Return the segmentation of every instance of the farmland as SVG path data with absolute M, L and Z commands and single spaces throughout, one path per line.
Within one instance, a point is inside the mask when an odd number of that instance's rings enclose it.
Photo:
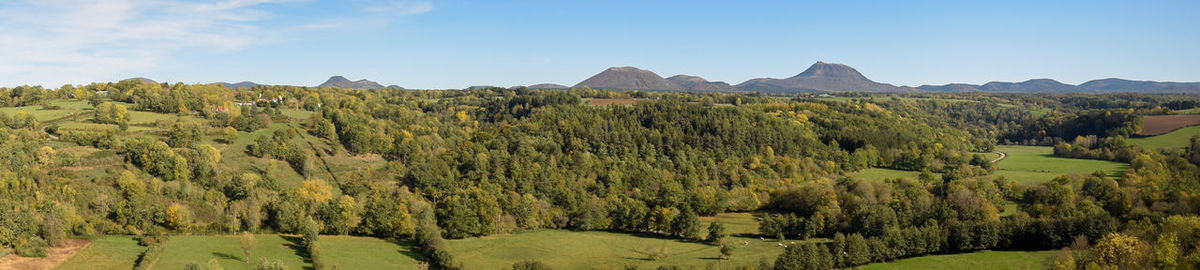
M 1151 136 L 1163 134 L 1188 126 L 1200 125 L 1200 115 L 1161 115 L 1159 116 L 1148 116 L 1144 117 L 1142 129 L 1136 134 L 1142 136 Z
M 1128 168 L 1127 164 L 1117 162 L 1067 158 L 1053 156 L 1053 147 L 1033 146 L 998 146 L 997 151 L 1009 154 L 1006 158 L 996 164 L 995 174 L 1000 175 L 1017 182 L 1028 183 L 1034 183 L 1047 181 L 1064 174 L 1088 174 L 1096 171 L 1100 171 L 1109 176 L 1117 176 Z
M 1192 138 L 1200 134 L 1200 126 L 1189 126 L 1172 131 L 1167 133 L 1154 136 L 1133 138 L 1129 139 L 1130 143 L 1145 149 L 1176 148 L 1181 148 L 1190 145 Z

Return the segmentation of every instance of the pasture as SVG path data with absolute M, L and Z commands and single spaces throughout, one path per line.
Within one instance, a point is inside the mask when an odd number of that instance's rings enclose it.
M 773 240 L 762 241 L 756 237 L 730 237 L 724 240 L 735 248 L 731 260 L 719 260 L 719 246 L 696 242 L 690 242 L 629 234 L 593 231 L 539 230 L 515 234 L 455 240 L 448 240 L 448 248 L 467 269 L 495 269 L 504 267 L 523 260 L 536 259 L 557 269 L 620 269 L 627 265 L 634 265 L 642 269 L 653 269 L 661 265 L 673 265 L 703 267 L 710 265 L 724 265 L 728 267 L 755 264 L 763 260 L 773 261 L 785 249 Z M 663 252 L 665 257 L 653 261 L 648 257 L 650 252 Z
M 1189 145 L 1191 138 L 1200 134 L 1200 126 L 1191 126 L 1171 131 L 1171 132 L 1155 136 L 1148 137 L 1130 138 L 1127 142 L 1145 149 L 1174 148 L 1181 148 Z
M 1118 176 L 1128 168 L 1127 164 L 1109 161 L 1078 159 L 1059 157 L 1053 156 L 1053 148 L 1045 146 L 1020 146 L 1005 145 L 996 147 L 997 151 L 1007 153 L 1007 157 L 996 163 L 996 169 L 994 174 L 1004 176 L 1010 180 L 1023 183 L 1035 183 L 1047 181 L 1064 174 L 1089 174 L 1096 171 L 1102 171 L 1107 175 L 1113 177 Z
M 903 259 L 892 262 L 870 264 L 856 268 L 865 270 L 886 269 L 1047 269 L 1055 251 L 989 251 L 988 250 L 970 253 L 923 256 Z
M 115 236 L 102 236 L 97 238 L 86 248 L 82 250 L 56 268 L 62 270 L 87 269 L 133 269 L 136 259 L 148 248 L 137 245 L 137 241 L 130 236 Z
M 243 262 L 244 256 L 240 250 L 238 238 L 231 236 L 174 236 L 165 242 L 162 254 L 153 269 L 181 269 L 189 263 L 194 263 L 202 265 L 215 258 L 224 269 L 251 269 L 260 258 L 266 258 L 272 261 L 280 261 L 291 269 L 301 269 L 310 265 L 304 261 L 308 258 L 302 257 L 300 242 L 300 238 L 269 234 L 264 235 L 255 235 L 256 243 L 250 256 L 250 265 Z

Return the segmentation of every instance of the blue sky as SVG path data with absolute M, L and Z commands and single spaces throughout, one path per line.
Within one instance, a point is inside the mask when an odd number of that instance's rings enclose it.
M 820 61 L 849 64 L 876 81 L 905 85 L 971 83 L 1050 78 L 1073 84 L 1108 77 L 1171 81 L 1200 81 L 1200 1 L 576 1 L 244 0 L 203 1 L 191 0 L 0 0 L 0 86 L 78 84 L 142 76 L 162 81 L 189 83 L 250 80 L 269 84 L 316 85 L 333 74 L 414 88 L 461 88 L 473 85 L 513 86 L 547 82 L 571 85 L 611 66 L 637 66 L 665 76 L 686 74 L 735 83 L 758 77 L 789 77 Z

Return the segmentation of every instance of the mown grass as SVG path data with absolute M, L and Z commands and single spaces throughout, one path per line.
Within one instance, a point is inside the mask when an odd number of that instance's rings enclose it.
M 320 247 L 324 258 L 330 266 L 335 266 L 339 269 L 351 270 L 358 269 L 414 269 L 419 262 L 416 258 L 420 257 L 419 253 L 414 246 L 398 244 L 375 238 L 342 236 L 320 236 Z
M 733 255 L 730 260 L 719 260 L 719 246 L 696 242 L 690 242 L 620 233 L 588 231 L 540 230 L 529 232 L 490 237 L 450 240 L 448 244 L 450 250 L 467 269 L 499 269 L 526 260 L 538 260 L 557 269 L 620 269 L 627 265 L 634 265 L 642 269 L 653 269 L 661 265 L 674 265 L 703 267 L 711 264 L 731 266 L 756 264 L 762 260 L 772 261 L 784 250 L 773 240 L 763 241 L 756 238 L 730 237 L 725 242 L 734 247 Z M 650 260 L 648 253 L 660 249 L 665 256 L 657 260 Z
M 719 246 L 698 242 L 683 241 L 633 234 L 593 231 L 542 230 L 505 235 L 447 241 L 450 250 L 467 269 L 495 269 L 509 266 L 514 263 L 525 260 L 538 260 L 558 269 L 620 269 L 627 265 L 633 265 L 641 269 L 653 269 L 661 265 L 692 266 L 702 268 L 710 265 L 725 266 L 719 269 L 731 269 L 736 266 L 757 264 L 764 260 L 773 262 L 784 250 L 775 239 L 764 240 L 752 235 L 757 233 L 757 221 L 752 213 L 726 213 L 715 216 L 700 218 L 702 235 L 706 234 L 708 224 L 714 220 L 720 220 L 732 236 L 725 238 L 724 243 L 734 248 L 731 260 L 719 260 Z M 661 250 L 667 255 L 659 260 L 649 260 L 648 251 Z M 787 244 L 803 242 L 798 240 L 786 240 Z
M 871 264 L 856 268 L 865 270 L 884 269 L 1047 269 L 1048 262 L 1052 257 L 1055 251 L 982 251 L 970 253 L 922 256 L 899 260 L 892 262 Z
M 1177 148 L 1188 146 L 1192 137 L 1200 135 L 1200 126 L 1191 126 L 1172 131 L 1168 133 L 1150 137 L 1132 138 L 1127 141 L 1132 144 L 1140 147 L 1144 149 Z
M 1007 157 L 996 164 L 995 174 L 1004 176 L 1010 180 L 1023 183 L 1036 183 L 1051 180 L 1059 175 L 1076 173 L 1081 174 L 1087 174 L 1097 171 L 1103 171 L 1106 175 L 1114 177 L 1118 176 L 1128 168 L 1127 164 L 1116 162 L 1096 160 L 1066 158 L 1053 156 L 1053 148 L 1045 146 L 1017 146 L 1006 145 L 997 147 L 997 151 L 1007 153 Z
M 38 105 L 19 107 L 6 107 L 0 108 L 0 111 L 11 117 L 23 111 L 32 116 L 37 120 L 41 122 L 45 122 L 66 117 L 74 113 L 79 114 L 91 110 L 91 106 L 86 101 L 78 100 L 57 100 L 46 103 L 49 106 L 57 106 L 61 108 L 47 111 L 46 106 Z
M 139 246 L 132 236 L 103 236 L 97 238 L 86 248 L 80 251 L 56 268 L 62 270 L 87 269 L 133 269 L 134 263 L 139 255 L 146 250 L 146 247 Z
M 192 263 L 203 265 L 213 258 L 225 269 L 251 269 L 261 257 L 273 261 L 280 261 L 291 269 L 302 269 L 309 265 L 302 256 L 301 247 L 298 239 L 290 240 L 280 235 L 268 234 L 270 235 L 255 235 L 257 242 L 250 256 L 250 265 L 243 262 L 244 255 L 241 250 L 238 239 L 233 236 L 178 236 L 172 237 L 165 243 L 163 253 L 153 269 L 183 269 L 187 264 Z

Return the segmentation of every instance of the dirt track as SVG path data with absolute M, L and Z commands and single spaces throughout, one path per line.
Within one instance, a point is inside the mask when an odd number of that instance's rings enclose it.
M 64 247 L 53 247 L 48 249 L 48 256 L 45 258 L 30 258 L 17 256 L 16 254 L 10 254 L 0 259 L 0 269 L 40 270 L 45 269 L 51 269 L 57 266 L 71 257 L 79 251 L 87 247 L 92 242 L 88 240 L 72 239 L 67 239 Z
M 1007 156 L 1008 155 L 1004 152 L 996 151 L 993 152 L 999 154 L 999 157 L 991 161 L 991 163 L 996 163 L 1006 158 Z

